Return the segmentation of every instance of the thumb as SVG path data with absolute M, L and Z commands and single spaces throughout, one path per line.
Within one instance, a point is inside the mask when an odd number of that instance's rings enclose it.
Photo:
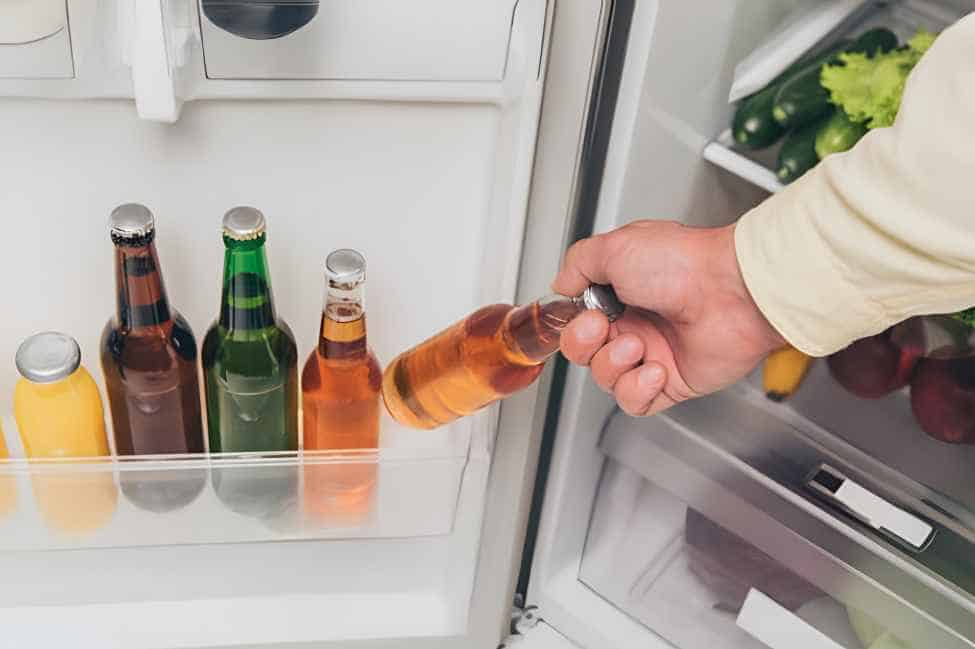
M 607 235 L 596 235 L 579 241 L 572 245 L 567 252 L 560 271 L 552 285 L 553 290 L 560 295 L 575 296 L 582 294 L 590 284 L 611 284 L 608 272 L 610 253 L 609 239 Z

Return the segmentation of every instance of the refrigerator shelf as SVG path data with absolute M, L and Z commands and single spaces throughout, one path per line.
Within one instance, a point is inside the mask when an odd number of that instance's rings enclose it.
M 940 31 L 967 13 L 971 8 L 955 2 L 931 0 L 834 0 L 828 5 L 818 5 L 807 8 L 797 17 L 787 31 L 802 37 L 781 38 L 781 34 L 773 34 L 767 42 L 754 50 L 736 69 L 730 96 L 736 99 L 741 97 L 741 87 L 754 88 L 754 75 L 764 71 L 763 81 L 756 89 L 763 87 L 776 74 L 809 51 L 814 52 L 844 37 L 853 37 L 873 27 L 885 27 L 893 31 L 902 43 L 920 29 Z M 784 186 L 777 178 L 774 169 L 780 143 L 763 150 L 749 151 L 735 145 L 730 129 L 726 129 L 705 145 L 702 154 L 705 159 L 771 194 L 780 191 Z M 798 49 L 796 43 L 815 43 L 807 49 Z
M 54 460 L 0 460 L 0 552 L 321 540 L 407 538 L 450 534 L 453 528 L 461 486 L 469 459 L 470 432 L 459 426 L 440 435 L 370 451 L 226 454 Z M 395 436 L 387 425 L 386 438 L 410 440 L 409 430 Z

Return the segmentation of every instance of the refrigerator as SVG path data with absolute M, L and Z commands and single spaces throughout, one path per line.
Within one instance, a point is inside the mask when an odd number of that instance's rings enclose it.
M 0 462 L 0 646 L 172 649 L 215 647 L 699 649 L 975 648 L 975 456 L 971 447 L 940 443 L 918 430 L 904 390 L 877 401 L 858 400 L 839 389 L 819 361 L 796 396 L 781 405 L 764 399 L 759 376 L 647 420 L 625 417 L 581 369 L 553 360 L 532 387 L 469 417 L 433 431 L 409 430 L 384 417 L 379 449 L 371 452 L 200 455 L 40 462 L 26 461 L 11 413 L 16 345 L 33 332 L 58 329 L 78 338 L 84 362 L 105 394 L 98 358 L 100 332 L 115 308 L 107 214 L 122 202 L 142 202 L 156 214 L 157 244 L 170 299 L 201 339 L 220 307 L 221 215 L 236 204 L 258 207 L 267 217 L 270 267 L 276 308 L 294 330 L 302 362 L 315 346 L 321 314 L 324 258 L 333 248 L 354 247 L 367 257 L 366 300 L 370 343 L 382 363 L 487 303 L 523 303 L 546 294 L 571 241 L 640 218 L 675 219 L 696 227 L 727 224 L 780 188 L 766 155 L 741 152 L 726 133 L 734 105 L 804 53 L 876 24 L 889 25 L 903 40 L 920 27 L 939 29 L 975 8 L 970 0 L 12 0 L 0 4 L 0 210 L 4 217 L 5 324 L 0 350 L 0 414 L 10 458 Z M 378 477 L 367 509 L 308 514 L 308 480 L 368 464 Z

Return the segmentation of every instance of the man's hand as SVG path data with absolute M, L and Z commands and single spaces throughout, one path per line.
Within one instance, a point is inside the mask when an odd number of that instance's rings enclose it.
M 624 316 L 611 325 L 603 314 L 592 310 L 577 317 L 562 334 L 561 349 L 571 362 L 590 367 L 595 382 L 614 395 L 622 410 L 632 415 L 652 415 L 684 400 L 717 391 L 742 378 L 771 351 L 785 344 L 750 297 L 739 270 L 734 247 L 734 226 L 711 229 L 689 228 L 672 222 L 642 221 L 578 242 L 571 247 L 553 287 L 560 295 L 579 296 L 590 283 L 611 284 L 628 308 Z

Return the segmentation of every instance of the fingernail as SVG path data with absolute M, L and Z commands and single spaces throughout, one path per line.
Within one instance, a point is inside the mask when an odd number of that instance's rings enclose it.
M 641 389 L 648 389 L 657 387 L 662 382 L 664 373 L 663 369 L 658 365 L 653 364 L 642 368 L 638 377 L 638 384 Z
M 577 339 L 583 342 L 591 342 L 600 339 L 603 335 L 603 326 L 599 319 L 595 317 L 586 317 L 581 319 L 575 329 Z
M 609 353 L 610 361 L 615 365 L 633 364 L 636 361 L 641 350 L 639 342 L 630 338 L 622 338 L 613 344 Z

